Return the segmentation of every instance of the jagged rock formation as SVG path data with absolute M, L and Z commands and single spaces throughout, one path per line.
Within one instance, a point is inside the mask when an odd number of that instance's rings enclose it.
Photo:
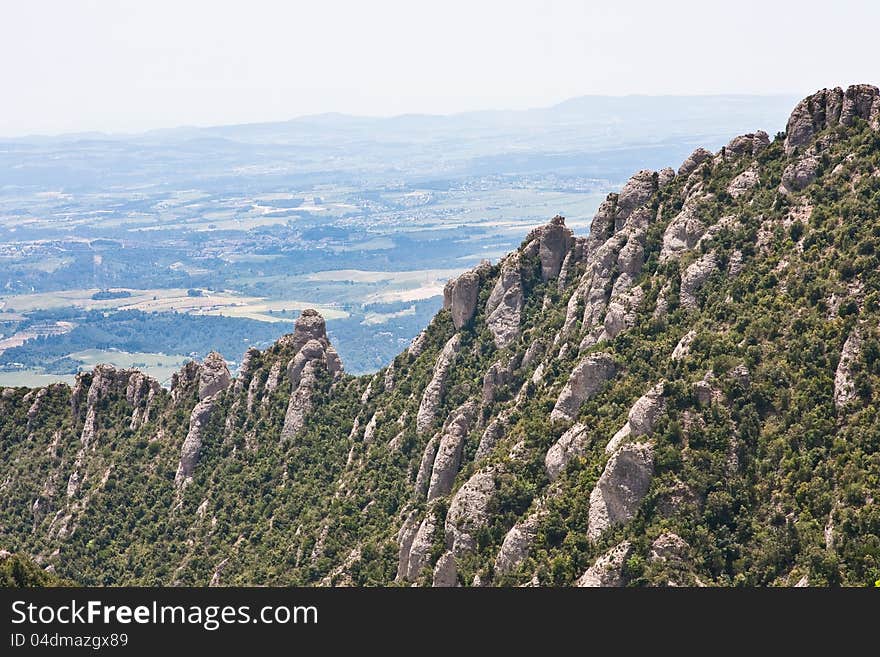
M 444 346 L 436 362 L 432 377 L 424 390 L 418 410 L 416 422 L 416 428 L 418 432 L 424 432 L 430 429 L 434 422 L 446 388 L 447 377 L 460 348 L 460 339 L 459 335 L 454 335 Z
M 842 349 L 834 377 L 834 401 L 837 408 L 841 408 L 856 398 L 856 391 L 853 370 L 854 364 L 858 361 L 862 343 L 858 329 L 854 329 L 847 338 Z
M 456 329 L 461 329 L 472 319 L 476 309 L 481 278 L 486 275 L 491 266 L 484 260 L 479 266 L 472 270 L 464 273 L 457 278 L 449 281 L 444 288 L 444 309 L 450 309 L 453 323 Z
M 867 120 L 874 130 L 880 130 L 880 92 L 876 86 L 862 84 L 851 86 L 845 91 L 839 87 L 831 89 L 824 89 L 798 103 L 787 122 L 784 146 L 787 155 L 791 155 L 801 148 L 810 144 L 815 135 L 824 130 L 838 125 L 851 126 L 856 118 Z
M 649 443 L 632 443 L 621 446 L 610 458 L 598 482 L 590 495 L 589 525 L 586 535 L 593 540 L 597 540 L 607 528 L 627 522 L 634 516 L 650 485 L 654 470 L 653 449 Z
M 462 451 L 464 443 L 473 421 L 476 410 L 475 404 L 467 403 L 454 412 L 442 433 L 434 460 L 427 496 L 429 502 L 450 492 L 461 463 Z
M 576 582 L 577 587 L 618 587 L 624 585 L 623 569 L 626 561 L 632 550 L 631 542 L 624 541 L 599 557 L 596 561 Z
M 550 481 L 555 481 L 573 458 L 584 455 L 588 441 L 587 428 L 582 424 L 575 424 L 562 435 L 550 448 L 545 457 L 545 468 Z
M 524 300 L 521 275 L 519 269 L 520 264 L 518 252 L 506 258 L 501 267 L 501 274 L 487 301 L 485 312 L 487 325 L 493 336 L 496 345 L 500 350 L 506 347 L 519 337 L 521 316 Z
M 819 91 L 794 109 L 786 134 L 772 140 L 760 130 L 733 138 L 716 154 L 698 148 L 678 169 L 641 170 L 600 205 L 587 235 L 575 236 L 560 216 L 526 236 L 521 246 L 494 266 L 485 263 L 447 283 L 443 312 L 386 368 L 367 377 L 346 376 L 320 314 L 305 310 L 291 333 L 264 350 L 248 349 L 234 379 L 218 353 L 180 368 L 168 392 L 142 374 L 103 366 L 78 376 L 74 385 L 0 391 L 0 524 L 6 537 L 41 564 L 83 584 L 212 584 L 487 586 L 585 585 L 868 585 L 877 577 L 872 551 L 880 539 L 876 518 L 876 391 L 880 389 L 880 280 L 877 276 L 880 150 L 876 87 Z
M 287 365 L 287 376 L 291 385 L 291 393 L 281 434 L 282 440 L 293 439 L 303 428 L 308 414 L 312 409 L 312 398 L 320 376 L 324 371 L 333 379 L 340 377 L 343 370 L 341 360 L 327 338 L 325 321 L 317 311 L 308 309 L 303 311 L 296 323 L 294 333 L 279 342 L 284 346 L 288 346 L 294 355 Z
M 551 414 L 551 421 L 570 421 L 575 419 L 583 403 L 599 391 L 602 386 L 616 374 L 618 368 L 610 354 L 600 353 L 589 355 L 574 368 L 568 381 L 559 396 Z

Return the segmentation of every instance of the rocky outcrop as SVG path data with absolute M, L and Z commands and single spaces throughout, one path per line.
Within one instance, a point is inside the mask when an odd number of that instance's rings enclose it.
M 697 206 L 698 202 L 703 197 L 695 196 L 686 201 L 681 211 L 669 223 L 664 233 L 660 256 L 660 261 L 665 262 L 679 256 L 684 252 L 693 249 L 706 232 L 707 227 L 700 217 Z
M 683 561 L 686 557 L 690 548 L 688 544 L 680 537 L 676 534 L 669 532 L 664 532 L 652 542 L 650 551 L 649 560 L 652 562 L 677 561 Z
M 684 359 L 690 352 L 691 345 L 696 337 L 696 331 L 691 330 L 682 337 L 676 345 L 671 355 L 671 360 L 676 361 Z
M 224 359 L 218 352 L 211 352 L 204 360 L 199 368 L 198 382 L 198 395 L 201 402 L 207 399 L 214 396 L 220 392 L 225 390 L 230 386 L 231 380 L 230 372 Z
M 437 519 L 433 512 L 429 512 L 419 526 L 413 538 L 406 560 L 407 565 L 405 579 L 412 582 L 417 580 L 422 571 L 430 565 L 432 549 L 437 528 Z
M 658 187 L 657 174 L 652 170 L 641 170 L 630 178 L 621 190 L 618 196 L 615 217 L 615 231 L 620 230 L 633 212 L 648 202 Z
M 550 447 L 545 457 L 545 469 L 551 482 L 555 481 L 573 458 L 583 456 L 586 452 L 589 438 L 587 434 L 585 425 L 578 423 L 569 429 Z
M 486 305 L 486 323 L 493 336 L 496 345 L 500 350 L 513 343 L 520 335 L 520 327 L 521 315 L 524 303 L 520 265 L 519 253 L 515 252 L 504 260 L 499 277 L 491 293 Z
M 427 342 L 427 330 L 422 330 L 412 341 L 407 349 L 407 353 L 413 358 L 418 358 L 424 350 Z
M 423 451 L 415 482 L 415 490 L 418 496 L 426 495 L 428 489 L 439 444 L 440 438 L 440 434 L 435 434 L 427 443 Z
M 597 353 L 589 355 L 574 368 L 551 413 L 551 421 L 570 421 L 575 419 L 583 403 L 597 393 L 617 372 L 617 367 L 612 357 L 605 353 Z
M 427 496 L 429 502 L 439 497 L 447 495 L 451 492 L 452 486 L 461 464 L 463 446 L 471 427 L 476 411 L 476 404 L 469 402 L 458 408 L 451 416 L 444 427 L 434 460 Z
M 657 180 L 659 189 L 663 189 L 673 181 L 676 175 L 675 170 L 670 167 L 666 167 L 658 172 L 658 176 Z
M 564 217 L 557 215 L 548 224 L 532 232 L 526 241 L 538 241 L 538 251 L 541 267 L 542 280 L 547 281 L 560 275 L 563 262 L 568 254 L 573 242 L 572 231 L 566 227 Z
M 196 405 L 191 414 L 188 433 L 182 445 L 179 463 L 175 477 L 175 483 L 179 486 L 183 485 L 192 475 L 198 462 L 202 446 L 203 432 L 212 415 L 214 408 L 214 399 L 209 397 Z
M 446 543 L 454 554 L 458 556 L 474 551 L 476 547 L 476 533 L 489 522 L 489 504 L 496 490 L 495 479 L 495 469 L 490 467 L 475 473 L 454 495 L 450 504 L 445 523 Z
M 790 193 L 802 190 L 817 178 L 820 162 L 819 158 L 812 156 L 807 156 L 801 158 L 787 166 L 783 172 L 780 191 L 784 193 Z
M 305 309 L 295 324 L 294 333 L 283 337 L 278 343 L 285 347 L 289 347 L 294 354 L 287 366 L 287 374 L 291 387 L 291 391 L 281 435 L 281 440 L 288 440 L 296 437 L 305 426 L 307 415 L 312 411 L 312 400 L 322 372 L 326 372 L 333 379 L 339 378 L 343 371 L 341 360 L 327 338 L 325 320 L 315 310 Z
M 686 178 L 690 176 L 702 163 L 712 158 L 712 153 L 704 148 L 698 148 L 690 154 L 678 169 L 678 176 Z
M 489 423 L 484 431 L 478 446 L 475 456 L 475 461 L 479 461 L 490 454 L 498 442 L 505 435 L 505 424 L 504 420 L 500 418 L 496 418 Z
M 576 582 L 577 587 L 617 587 L 624 586 L 625 582 L 623 572 L 626 561 L 633 550 L 630 542 L 624 541 L 609 550 L 599 557 L 594 563 Z
M 399 559 L 397 573 L 395 581 L 401 581 L 407 578 L 409 570 L 409 561 L 412 545 L 416 535 L 420 527 L 420 516 L 418 511 L 413 510 L 407 517 L 402 524 L 398 532 L 397 539 L 399 550 Z
M 429 430 L 435 421 L 437 412 L 442 402 L 443 395 L 445 394 L 446 384 L 449 372 L 459 351 L 461 339 L 457 333 L 446 342 L 437 359 L 432 376 L 423 393 L 416 419 L 416 428 L 419 433 L 423 433 Z
M 161 388 L 159 382 L 138 371 L 133 371 L 129 376 L 126 388 L 126 399 L 133 409 L 129 428 L 134 431 L 151 420 L 151 413 L 156 396 L 160 394 Z
M 770 140 L 768 134 L 763 131 L 756 131 L 758 132 L 741 135 L 734 138 L 724 147 L 724 151 L 725 157 L 740 157 L 745 156 L 754 157 L 767 148 L 770 144 Z
M 792 112 L 786 126 L 786 138 L 784 144 L 785 154 L 790 155 L 810 144 L 815 135 L 823 130 L 839 125 L 849 126 L 858 118 L 865 119 L 875 130 L 880 129 L 880 92 L 876 86 L 862 84 L 850 86 L 845 92 L 839 87 L 832 89 L 823 89 L 801 101 Z
M 627 422 L 612 438 L 606 446 L 605 452 L 612 455 L 625 441 L 647 435 L 653 432 L 657 421 L 664 410 L 665 404 L 663 396 L 664 386 L 662 382 L 654 386 L 634 403 L 628 414 Z
M 727 187 L 727 192 L 734 198 L 738 198 L 744 195 L 757 186 L 760 181 L 760 177 L 755 169 L 749 168 L 744 171 L 735 177 Z
M 573 278 L 577 265 L 585 259 L 587 251 L 587 239 L 582 237 L 573 237 L 571 247 L 564 259 L 559 272 L 558 279 L 558 290 L 564 290 Z
M 457 586 L 457 565 L 455 557 L 451 551 L 447 551 L 438 559 L 433 572 L 432 587 L 453 587 Z
M 546 516 L 546 512 L 539 508 L 511 528 L 504 537 L 501 547 L 494 563 L 495 572 L 501 574 L 509 573 L 518 567 L 528 557 L 531 547 Z
M 458 277 L 449 281 L 444 288 L 444 299 L 443 308 L 450 310 L 454 327 L 459 330 L 469 323 L 473 317 L 476 309 L 482 277 L 490 268 L 488 261 L 484 261 L 475 268 L 462 274 Z
M 704 255 L 687 267 L 682 276 L 680 292 L 680 302 L 683 308 L 694 309 L 698 306 L 696 295 L 708 279 L 718 268 L 717 258 L 713 251 Z
M 859 359 L 862 341 L 858 329 L 854 329 L 848 337 L 843 346 L 834 379 L 834 400 L 836 408 L 841 409 L 856 398 L 856 392 L 853 366 Z
M 611 457 L 590 496 L 589 521 L 587 535 L 592 540 L 597 540 L 607 528 L 628 522 L 635 514 L 650 486 L 654 468 L 653 449 L 649 443 L 640 442 L 622 445 Z

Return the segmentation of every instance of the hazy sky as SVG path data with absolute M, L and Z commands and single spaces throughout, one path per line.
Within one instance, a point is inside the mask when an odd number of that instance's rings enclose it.
M 569 97 L 587 94 L 809 93 L 820 87 L 880 81 L 877 41 L 880 4 L 873 0 L 774 1 L 607 0 L 602 2 L 489 0 L 307 0 L 210 0 L 2 0 L 0 135 L 88 130 L 129 131 L 186 124 L 202 125 L 287 119 L 298 115 L 330 111 L 381 115 L 414 112 L 446 113 L 474 109 L 543 107 Z

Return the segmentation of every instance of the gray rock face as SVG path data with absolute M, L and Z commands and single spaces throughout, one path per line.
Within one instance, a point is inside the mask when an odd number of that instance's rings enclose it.
M 528 557 L 532 544 L 538 533 L 541 524 L 546 516 L 545 512 L 538 509 L 516 524 L 506 534 L 494 564 L 495 572 L 503 574 L 511 572 L 521 564 Z
M 407 353 L 414 358 L 417 358 L 423 352 L 427 339 L 427 331 L 423 330 L 414 338 L 407 349 Z
M 624 224 L 626 219 L 638 208 L 647 203 L 657 188 L 657 179 L 653 170 L 642 170 L 631 177 L 620 191 L 617 201 L 617 211 L 615 215 L 615 230 L 619 230 Z
M 839 362 L 835 372 L 834 383 L 834 398 L 835 406 L 839 409 L 845 406 L 856 398 L 856 393 L 853 369 L 853 364 L 858 361 L 861 350 L 861 338 L 857 329 L 853 329 L 843 346 Z
M 211 352 L 204 360 L 199 369 L 199 386 L 198 390 L 199 398 L 202 401 L 219 393 L 227 389 L 231 382 L 231 376 L 225 361 L 219 353 L 215 352 Z
M 397 536 L 399 548 L 399 560 L 397 574 L 395 581 L 401 581 L 407 578 L 411 547 L 420 526 L 419 514 L 414 509 L 407 517 L 401 526 Z
M 807 156 L 801 158 L 787 166 L 783 172 L 780 190 L 787 193 L 799 191 L 803 189 L 816 179 L 820 162 L 818 158 L 814 156 Z
M 601 353 L 589 354 L 583 361 L 574 368 L 551 413 L 551 421 L 570 421 L 575 419 L 583 403 L 597 393 L 617 372 L 617 367 L 613 359 L 609 354 Z
M 420 525 L 412 541 L 407 561 L 406 581 L 416 581 L 423 570 L 430 565 L 432 548 L 437 527 L 437 520 L 433 513 L 429 512 Z
M 432 436 L 432 437 L 425 446 L 417 473 L 415 484 L 415 490 L 419 496 L 426 495 L 431 479 L 434 464 L 440 440 L 439 434 Z
M 691 345 L 696 337 L 696 331 L 691 330 L 680 339 L 673 351 L 670 358 L 674 361 L 680 360 L 686 357 L 690 352 Z
M 500 349 L 507 347 L 519 337 L 521 316 L 524 300 L 520 270 L 519 252 L 514 252 L 502 263 L 501 272 L 486 305 L 486 324 L 493 335 L 496 346 Z
M 150 421 L 150 415 L 155 397 L 160 393 L 161 387 L 157 381 L 137 371 L 132 371 L 129 377 L 126 389 L 126 399 L 133 408 L 129 429 L 135 430 L 144 424 Z
M 419 433 L 423 433 L 429 430 L 434 422 L 443 397 L 449 372 L 459 351 L 461 338 L 457 333 L 445 344 L 438 357 L 435 366 L 433 375 L 423 393 L 416 419 L 416 428 Z
M 734 138 L 725 146 L 725 155 L 737 157 L 744 156 L 748 156 L 752 157 L 756 156 L 770 145 L 770 140 L 768 134 L 763 131 L 756 131 L 758 132 L 741 135 Z
M 807 146 L 818 132 L 837 125 L 851 125 L 856 118 L 861 118 L 869 122 L 874 129 L 878 129 L 877 118 L 880 113 L 880 92 L 877 87 L 869 85 L 855 85 L 849 87 L 845 92 L 839 87 L 832 89 L 823 89 L 804 99 L 795 107 L 787 123 L 784 147 L 787 155 L 794 153 L 797 149 Z
M 458 331 L 471 321 L 475 312 L 479 294 L 479 290 L 482 274 L 489 269 L 488 261 L 484 261 L 474 269 L 461 274 L 458 278 L 449 281 L 444 288 L 444 302 L 443 307 L 450 310 L 453 324 Z
M 744 171 L 733 179 L 727 188 L 727 192 L 734 198 L 738 198 L 746 194 L 760 182 L 759 174 L 751 168 Z
M 688 544 L 676 534 L 669 532 L 664 532 L 652 542 L 649 559 L 653 562 L 672 561 L 681 561 L 685 559 L 690 548 Z
M 558 278 L 558 289 L 564 290 L 573 278 L 577 265 L 585 259 L 587 251 L 587 238 L 575 237 L 572 240 L 572 245 L 561 266 Z
M 682 276 L 680 292 L 680 300 L 682 306 L 689 309 L 693 309 L 697 307 L 697 302 L 696 295 L 708 279 L 718 268 L 717 258 L 713 252 L 709 252 L 700 257 L 697 261 L 688 266 Z
M 455 556 L 451 551 L 446 551 L 438 560 L 434 569 L 432 587 L 453 587 L 457 586 L 457 566 Z
M 646 393 L 635 402 L 628 415 L 628 420 L 633 430 L 633 435 L 638 436 L 650 434 L 653 430 L 657 420 L 664 410 L 664 401 L 663 397 L 664 385 L 662 382 L 654 386 Z
M 541 264 L 542 280 L 547 281 L 558 276 L 564 260 L 572 245 L 572 231 L 566 227 L 564 217 L 557 215 L 546 225 L 534 231 L 530 237 L 539 241 L 539 256 Z
M 682 164 L 678 170 L 678 176 L 686 178 L 690 176 L 702 163 L 712 158 L 712 153 L 704 148 L 697 148 Z
M 676 175 L 675 170 L 670 167 L 667 167 L 659 171 L 658 176 L 658 185 L 661 189 L 665 187 L 672 182 Z
M 288 440 L 297 436 L 305 426 L 306 419 L 312 408 L 312 400 L 321 372 L 326 371 L 334 380 L 342 374 L 342 365 L 337 352 L 329 343 L 324 320 L 317 311 L 305 309 L 295 324 L 294 333 L 283 337 L 278 343 L 293 348 L 294 354 L 287 367 L 287 375 L 291 384 L 291 393 L 281 434 L 281 440 Z
M 278 342 L 281 346 L 290 347 L 295 354 L 302 348 L 304 344 L 310 340 L 316 340 L 325 346 L 329 345 L 326 332 L 326 324 L 324 318 L 315 309 L 304 309 L 295 324 L 294 333 L 282 337 Z
M 202 433 L 205 426 L 210 420 L 214 407 L 214 399 L 209 397 L 196 405 L 191 414 L 188 433 L 181 447 L 181 454 L 177 471 L 175 477 L 175 483 L 179 486 L 183 485 L 188 478 L 190 478 L 197 465 L 202 444 Z
M 664 386 L 662 382 L 654 386 L 634 403 L 628 414 L 627 422 L 612 438 L 606 446 L 605 452 L 612 455 L 627 439 L 648 435 L 653 432 L 657 421 L 665 408 L 665 401 L 663 397 Z
M 579 423 L 569 429 L 550 447 L 545 457 L 545 468 L 551 482 L 555 481 L 573 458 L 585 455 L 589 437 L 586 432 L 586 426 Z
M 576 582 L 577 587 L 619 587 L 624 585 L 623 568 L 632 550 L 632 546 L 628 541 L 624 541 L 600 556 L 596 561 Z
M 683 252 L 693 249 L 705 233 L 707 228 L 701 219 L 696 206 L 701 197 L 697 194 L 686 201 L 680 213 L 671 220 L 664 233 L 660 256 L 661 263 L 679 256 Z
M 427 497 L 429 502 L 435 499 L 449 494 L 460 467 L 463 446 L 471 427 L 476 411 L 476 405 L 470 402 L 460 407 L 454 412 L 444 428 L 442 434 L 434 461 Z
M 490 467 L 475 473 L 456 493 L 453 497 L 446 517 L 445 530 L 446 543 L 450 546 L 453 553 L 458 556 L 471 552 L 476 548 L 476 533 L 487 524 L 489 519 L 488 506 L 496 490 L 495 483 L 495 469 Z
M 613 193 L 608 195 L 599 207 L 592 221 L 586 248 L 586 253 L 592 253 L 602 244 L 613 235 L 615 226 L 615 216 L 617 211 L 618 195 Z
M 625 443 L 611 456 L 597 484 L 590 495 L 589 523 L 587 534 L 591 540 L 597 540 L 608 527 L 626 523 L 634 516 L 642 500 L 648 491 L 653 474 L 653 449 L 649 443 Z
M 502 419 L 498 418 L 491 421 L 484 431 L 477 449 L 475 456 L 475 461 L 479 461 L 489 455 L 497 443 L 505 435 L 505 425 Z

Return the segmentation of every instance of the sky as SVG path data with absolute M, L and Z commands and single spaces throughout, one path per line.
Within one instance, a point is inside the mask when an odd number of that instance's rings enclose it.
M 602 2 L 490 0 L 285 0 L 1 0 L 3 29 L 0 41 L 0 136 L 86 131 L 129 132 L 183 125 L 212 125 L 282 120 L 321 112 L 378 115 L 540 107 L 581 95 L 771 93 L 809 94 L 819 88 L 861 82 L 880 83 L 876 40 L 880 3 L 870 0 L 773 1 L 607 0 Z

